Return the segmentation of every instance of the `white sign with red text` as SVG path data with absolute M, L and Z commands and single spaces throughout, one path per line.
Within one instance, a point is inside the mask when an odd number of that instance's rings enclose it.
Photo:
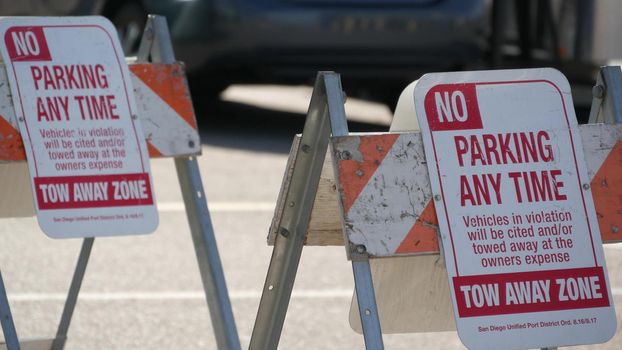
M 601 241 L 568 82 L 562 74 L 552 69 L 519 70 L 428 74 L 419 79 L 414 94 L 417 115 L 422 131 L 436 211 L 438 216 L 457 328 L 462 342 L 471 349 L 522 349 L 606 342 L 615 333 L 616 320 Z
M 0 31 L 3 42 L 1 52 L 8 74 L 16 114 L 27 157 L 39 225 L 47 235 L 57 238 L 142 234 L 154 231 L 158 224 L 158 214 L 155 206 L 149 160 L 144 137 L 136 116 L 136 108 L 129 73 L 114 26 L 103 17 L 33 18 L 0 18 Z

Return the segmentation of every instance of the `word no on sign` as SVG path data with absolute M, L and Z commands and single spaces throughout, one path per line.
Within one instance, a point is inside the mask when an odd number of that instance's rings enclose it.
M 615 333 L 616 321 L 599 232 L 568 82 L 562 74 L 552 69 L 520 70 L 429 74 L 421 78 L 415 88 L 415 104 L 424 142 L 435 205 L 440 227 L 457 327 L 461 339 L 470 349 L 520 349 L 606 342 Z
M 129 73 L 114 26 L 103 17 L 45 18 L 0 18 L 0 31 L 3 42 L 1 53 L 6 66 L 16 114 L 27 157 L 38 221 L 43 231 L 51 237 L 60 238 L 150 233 L 158 226 L 158 216 L 154 201 L 148 154 L 140 125 L 135 115 L 136 109 Z

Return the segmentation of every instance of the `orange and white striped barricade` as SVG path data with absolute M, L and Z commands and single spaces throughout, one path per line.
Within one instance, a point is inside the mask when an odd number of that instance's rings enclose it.
M 433 204 L 421 133 L 416 132 L 348 134 L 342 105 L 343 99 L 337 75 L 333 73 L 320 73 L 317 78 L 303 133 L 294 139 L 268 238 L 274 248 L 251 341 L 251 349 L 277 348 L 303 245 L 325 246 L 346 244 L 346 252 L 353 265 L 356 287 L 357 314 L 362 326 L 350 318 L 354 328 L 362 328 L 367 349 L 383 348 L 380 325 L 390 324 L 389 333 L 405 333 L 414 331 L 402 322 L 426 323 L 439 312 L 447 313 L 428 325 L 411 325 L 417 331 L 451 330 L 453 326 L 452 311 L 449 300 L 446 274 L 422 277 L 425 285 L 413 285 L 402 274 L 410 267 L 409 277 L 429 268 L 442 269 L 444 262 L 439 253 L 438 223 Z M 618 175 L 622 169 L 621 152 L 622 126 L 610 124 L 622 122 L 622 113 L 615 112 L 622 100 L 622 74 L 619 67 L 603 67 L 595 93 L 592 109 L 594 116 L 603 116 L 607 124 L 580 125 L 580 131 L 603 243 L 622 242 L 621 181 Z M 405 289 L 396 292 L 396 288 L 384 279 L 379 287 L 369 268 L 369 261 L 377 264 L 376 273 L 388 273 L 396 280 L 396 273 L 390 274 L 392 261 L 400 261 L 401 276 L 396 283 Z M 406 318 L 399 313 L 413 306 L 401 303 L 406 294 L 416 305 Z M 393 305 L 379 305 L 375 297 L 380 293 L 393 300 Z M 396 195 L 407 204 L 402 208 L 393 207 Z M 400 183 L 387 183 L 390 174 L 399 174 Z M 329 157 L 324 157 L 330 139 L 332 147 Z M 388 237 L 385 233 L 390 230 L 402 233 Z M 426 259 L 421 268 L 417 268 L 418 258 Z M 416 119 L 414 113 L 408 118 Z
M 149 15 L 137 57 L 128 60 L 138 111 L 150 157 L 169 157 L 174 158 L 192 237 L 218 349 L 240 349 L 240 345 L 205 195 L 196 157 L 201 154 L 201 142 L 183 65 L 175 59 L 165 17 Z M 56 335 L 52 338 L 19 342 L 14 327 L 4 285 L 0 277 L 0 316 L 5 337 L 5 347 L 11 350 L 24 346 L 30 349 L 62 349 L 66 342 L 69 327 L 94 241 L 93 237 L 84 239 Z M 0 103 L 0 163 L 24 163 L 26 157 L 7 83 L 6 69 L 1 69 L 0 74 L 0 94 L 4 103 Z M 32 216 L 32 203 L 21 204 L 11 214 L 15 216 Z M 31 200 L 30 194 L 16 193 L 14 197 L 27 202 Z

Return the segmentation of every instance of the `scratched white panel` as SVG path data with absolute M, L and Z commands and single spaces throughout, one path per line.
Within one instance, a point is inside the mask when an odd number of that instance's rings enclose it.
M 400 135 L 350 209 L 345 215 L 346 233 L 350 242 L 356 245 L 365 245 L 368 253 L 375 257 L 392 256 L 416 222 L 430 197 L 429 181 L 427 177 L 427 168 L 421 165 L 424 160 L 423 148 L 420 134 L 409 133 Z M 360 136 L 349 136 L 336 139 L 333 144 L 335 150 L 339 152 L 347 151 L 352 154 L 352 159 L 362 161 L 362 157 L 359 150 Z

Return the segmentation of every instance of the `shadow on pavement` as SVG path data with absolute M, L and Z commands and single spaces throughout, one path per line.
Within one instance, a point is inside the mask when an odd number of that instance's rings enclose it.
M 295 134 L 302 132 L 306 115 L 272 110 L 246 104 L 223 101 L 207 101 L 200 103 L 195 102 L 195 107 L 203 144 L 214 146 L 265 152 L 285 153 L 289 152 L 292 140 Z M 387 131 L 387 126 L 379 125 L 349 121 L 349 129 L 353 132 L 360 132 Z

